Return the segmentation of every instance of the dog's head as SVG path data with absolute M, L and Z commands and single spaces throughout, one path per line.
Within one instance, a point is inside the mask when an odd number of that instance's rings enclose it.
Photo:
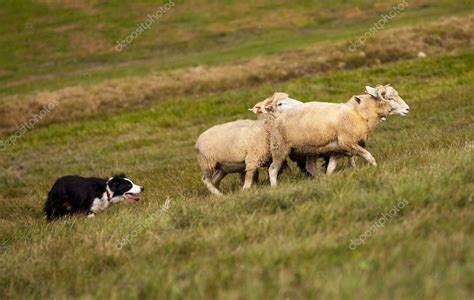
M 110 178 L 107 182 L 107 188 L 111 195 L 109 196 L 111 197 L 110 202 L 115 203 L 123 201 L 124 199 L 128 199 L 134 201 L 140 201 L 139 194 L 144 191 L 144 187 L 134 184 L 130 179 L 126 178 L 126 175 L 122 173 L 123 174 L 116 175 Z

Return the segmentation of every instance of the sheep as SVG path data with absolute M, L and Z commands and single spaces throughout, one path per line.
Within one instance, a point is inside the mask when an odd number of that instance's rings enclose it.
M 268 98 L 256 104 L 253 108 L 248 110 L 252 112 L 257 115 L 257 119 L 261 119 L 265 118 L 267 113 L 280 113 L 284 111 L 298 106 L 304 103 L 294 99 L 288 98 L 288 94 L 284 93 L 277 93 L 272 97 Z M 289 159 L 295 162 L 302 173 L 310 177 L 313 173 L 306 168 L 307 160 L 306 156 L 290 155 Z M 280 174 L 283 170 L 288 168 L 287 162 L 285 161 L 281 170 Z
M 276 115 L 273 113 L 269 113 L 258 120 L 239 120 L 214 126 L 202 133 L 198 138 L 195 147 L 198 153 L 197 157 L 198 163 L 203 173 L 202 180 L 205 185 L 211 193 L 218 196 L 222 195 L 218 188 L 220 181 L 229 173 L 245 173 L 243 190 L 249 189 L 253 183 L 259 167 L 268 166 L 271 160 L 270 145 L 270 134 Z M 266 101 L 264 109 L 269 110 L 276 110 L 275 107 L 280 101 L 286 99 L 287 95 L 282 93 L 275 93 L 272 97 L 265 100 Z
M 287 93 L 276 92 L 274 95 L 262 101 L 255 104 L 253 108 L 248 109 L 257 115 L 257 120 L 263 119 L 269 117 L 263 114 L 270 113 L 276 115 L 286 110 L 296 106 L 302 104 L 302 102 L 289 98 Z M 220 182 L 227 174 L 222 170 L 217 170 L 213 176 L 213 181 L 215 186 L 218 186 Z M 240 174 L 240 180 L 243 184 L 245 180 L 245 171 Z M 255 172 L 253 180 L 254 182 L 258 182 L 259 176 L 258 172 Z M 281 172 L 289 166 L 285 163 L 281 171 Z
M 272 161 L 269 171 L 271 187 L 276 187 L 278 173 L 284 161 L 292 151 L 298 154 L 311 155 L 333 152 L 349 155 L 356 155 L 362 157 L 375 167 L 377 163 L 371 153 L 360 145 L 367 140 L 368 136 L 379 124 L 384 117 L 396 114 L 404 116 L 408 114 L 409 107 L 394 88 L 389 85 L 379 85 L 375 88 L 366 85 L 367 94 L 360 96 L 355 96 L 347 103 L 332 103 L 321 106 L 315 103 L 307 103 L 281 113 L 275 120 L 271 136 L 270 146 L 272 157 Z
M 248 110 L 256 114 L 258 119 L 264 118 L 266 113 L 280 113 L 303 104 L 303 102 L 294 99 L 288 98 L 288 94 L 284 93 L 277 93 L 272 97 L 268 98 L 256 104 L 253 108 Z M 314 176 L 317 172 L 316 168 L 317 164 L 317 159 L 321 157 L 325 160 L 324 166 L 328 175 L 332 173 L 335 169 L 337 164 L 337 159 L 344 155 L 333 153 L 321 154 L 317 156 L 313 156 L 299 155 L 295 153 L 290 153 L 289 158 L 296 163 L 301 172 L 307 176 Z M 349 162 L 352 167 L 355 167 L 355 160 L 351 155 L 349 158 Z M 324 106 L 332 103 L 324 102 L 310 102 Z M 285 160 L 282 170 L 287 168 L 287 164 Z
M 267 118 L 267 114 L 272 114 L 275 116 L 282 112 L 297 106 L 303 104 L 303 102 L 293 99 L 289 98 L 289 95 L 285 93 L 277 92 L 273 96 L 255 104 L 253 108 L 247 109 L 257 115 L 257 120 Z M 309 174 L 305 168 L 305 160 L 302 164 L 298 161 L 297 163 L 299 168 L 305 173 Z M 282 168 L 281 167 L 280 173 L 289 168 L 287 162 L 285 161 Z M 258 181 L 258 172 L 254 176 L 254 181 Z M 241 174 L 241 181 L 243 181 L 243 174 Z
M 278 110 L 274 109 L 276 108 L 281 101 L 285 101 L 289 95 L 282 93 L 275 93 L 272 97 L 268 98 L 263 101 L 256 104 L 252 110 L 260 116 L 262 116 L 257 119 L 267 119 L 270 117 L 267 115 L 261 115 L 262 112 L 268 113 Z M 230 169 L 224 166 L 216 169 L 212 177 L 211 183 L 214 187 L 218 188 L 220 182 L 228 173 L 232 173 L 239 172 L 239 168 L 235 169 L 230 168 Z M 245 168 L 241 168 L 240 177 L 245 187 Z M 258 181 L 258 172 L 255 172 L 252 181 Z M 217 194 L 211 185 L 210 191 Z M 239 121 L 234 122 L 230 122 L 236 124 L 241 122 Z M 261 137 L 256 136 L 257 140 Z M 209 185 L 205 182 L 206 186 Z M 277 111 L 282 111 L 280 109 Z

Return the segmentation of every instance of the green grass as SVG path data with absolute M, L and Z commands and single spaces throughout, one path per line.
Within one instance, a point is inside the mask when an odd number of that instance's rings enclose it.
M 269 80 L 251 81 L 226 91 L 210 88 L 200 96 L 191 91 L 186 98 L 172 94 L 168 100 L 152 99 L 139 108 L 80 119 L 40 124 L 20 137 L 13 146 L 0 154 L 0 299 L 109 299 L 360 299 L 471 299 L 474 294 L 474 104 L 474 54 L 461 37 L 460 47 L 441 50 L 425 59 L 406 60 L 343 71 L 332 65 L 317 75 L 292 75 L 280 82 Z M 146 76 L 199 65 L 239 64 L 257 56 L 287 53 L 315 46 L 333 46 L 356 39 L 399 1 L 338 0 L 308 1 L 217 1 L 205 0 L 181 1 L 122 53 L 114 52 L 115 41 L 124 38 L 165 1 L 4 0 L 0 10 L 0 101 L 23 101 L 25 95 L 67 87 L 94 86 L 103 80 Z M 199 134 L 211 126 L 236 119 L 255 117 L 246 109 L 277 91 L 288 92 L 292 98 L 308 101 L 346 102 L 352 95 L 362 93 L 365 86 L 388 82 L 395 86 L 412 110 L 407 117 L 392 116 L 371 135 L 367 147 L 379 164 L 375 169 L 358 157 L 356 169 L 349 169 L 343 161 L 334 175 L 303 178 L 292 163 L 292 172 L 283 174 L 278 188 L 270 189 L 264 170 L 260 170 L 261 183 L 244 193 L 236 174 L 227 176 L 222 183 L 224 198 L 212 197 L 201 182 L 194 145 Z M 56 178 L 68 174 L 106 177 L 122 171 L 147 189 L 139 203 L 122 203 L 88 219 L 81 215 L 46 224 L 41 209 L 47 193 Z M 421 33 L 428 22 L 473 14 L 473 3 L 463 0 L 413 0 L 386 28 L 407 27 Z M 351 243 L 402 200 L 407 205 L 355 250 L 350 249 Z M 12 129 L 0 131 L 1 141 L 10 137 Z M 395 41 L 380 41 L 387 50 Z
M 54 0 L 50 3 L 67 3 L 46 5 L 46 1 L 18 0 L 5 0 L 0 10 L 2 25 L 0 29 L 0 94 L 7 95 L 93 83 L 107 79 L 141 75 L 203 64 L 214 64 L 252 58 L 259 55 L 272 54 L 312 44 L 354 40 L 367 31 L 370 25 L 392 9 L 398 2 L 388 3 L 384 1 L 290 1 L 259 1 L 252 4 L 239 1 L 180 1 L 148 30 L 135 39 L 133 46 L 119 53 L 114 51 L 115 42 L 129 35 L 147 16 L 167 1 L 143 1 L 134 5 L 127 1 L 111 1 L 74 6 L 72 0 Z M 449 15 L 463 15 L 472 13 L 474 6 L 466 0 L 451 0 L 426 1 L 410 1 L 408 7 L 388 24 L 386 28 L 392 28 L 422 23 Z M 93 3 L 98 1 L 81 1 L 87 3 Z
M 140 298 L 161 299 L 202 298 L 299 299 L 303 298 L 436 299 L 469 299 L 474 292 L 474 217 L 472 207 L 474 188 L 473 155 L 473 104 L 474 56 L 470 51 L 456 54 L 299 78 L 285 82 L 184 99 L 172 99 L 151 107 L 106 118 L 54 124 L 28 132 L 12 147 L 1 153 L 0 196 L 0 294 L 5 298 Z M 224 198 L 211 197 L 200 181 L 200 173 L 195 158 L 194 142 L 201 132 L 212 125 L 241 118 L 252 118 L 247 108 L 277 90 L 286 91 L 295 99 L 342 102 L 363 90 L 364 85 L 391 82 L 411 107 L 411 114 L 405 118 L 391 117 L 370 137 L 368 148 L 380 164 L 375 169 L 359 159 L 356 170 L 342 167 L 332 176 L 306 179 L 299 176 L 294 165 L 291 174 L 285 174 L 278 188 L 271 190 L 266 179 L 249 192 L 242 192 L 236 175 L 225 178 L 223 184 Z M 79 216 L 47 224 L 42 217 L 41 207 L 47 192 L 57 176 L 68 174 L 107 176 L 121 170 L 147 188 L 142 202 L 117 205 L 92 219 Z M 403 199 L 409 203 L 399 213 L 355 250 L 349 249 L 350 241 L 359 237 L 382 215 Z M 119 250 L 116 242 L 128 236 L 131 241 Z M 171 202 L 168 210 L 164 206 L 167 198 Z

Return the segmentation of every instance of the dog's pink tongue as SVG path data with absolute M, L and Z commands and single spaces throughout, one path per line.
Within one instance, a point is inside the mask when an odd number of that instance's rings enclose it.
M 135 201 L 139 201 L 140 200 L 139 196 L 131 194 L 128 194 L 126 195 L 128 199 Z

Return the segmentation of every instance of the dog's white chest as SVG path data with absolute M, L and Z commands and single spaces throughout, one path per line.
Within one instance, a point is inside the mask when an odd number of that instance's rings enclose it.
M 107 200 L 99 198 L 94 198 L 90 211 L 96 213 L 107 208 L 110 204 Z

